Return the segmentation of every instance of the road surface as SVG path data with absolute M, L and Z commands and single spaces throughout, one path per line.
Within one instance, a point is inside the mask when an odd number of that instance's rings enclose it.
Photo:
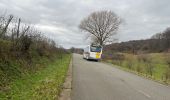
M 123 71 L 114 67 L 113 66 L 98 62 L 84 60 L 81 55 L 75 54 L 73 54 L 73 71 L 72 96 L 72 100 L 170 100 L 170 87 L 163 85 L 158 83 L 138 76 L 128 72 Z

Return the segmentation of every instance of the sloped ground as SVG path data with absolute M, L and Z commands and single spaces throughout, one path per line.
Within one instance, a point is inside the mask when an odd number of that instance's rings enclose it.
M 10 84 L 10 88 L 8 91 L 4 92 L 0 92 L 0 99 L 6 100 L 4 99 L 21 100 L 49 100 L 58 99 L 59 94 L 62 88 L 62 84 L 64 83 L 65 78 L 68 68 L 70 61 L 71 56 L 68 54 L 59 59 L 57 59 L 47 65 L 48 66 L 40 70 L 35 73 L 30 74 L 26 75 L 20 79 L 15 80 L 15 81 Z

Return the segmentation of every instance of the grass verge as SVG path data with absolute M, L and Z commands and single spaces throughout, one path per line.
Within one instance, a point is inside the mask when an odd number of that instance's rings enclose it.
M 135 73 L 137 75 L 153 80 L 166 85 L 170 84 L 169 73 L 166 71 L 169 71 L 169 68 L 166 60 L 167 60 L 166 56 L 169 56 L 169 54 L 161 53 L 153 53 L 140 55 L 135 55 L 122 53 L 122 55 L 125 57 L 122 59 L 115 59 L 115 58 L 107 60 L 103 60 L 104 62 L 109 63 L 113 65 L 116 65 L 116 67 L 124 70 L 130 72 Z M 143 58 L 140 57 L 145 57 L 145 59 Z M 144 60 L 141 60 L 142 59 Z
M 0 93 L 0 99 L 6 100 L 10 99 L 15 100 L 50 100 L 57 99 L 60 92 L 67 72 L 71 57 L 68 53 L 67 55 L 64 55 L 61 59 L 57 59 L 53 62 L 49 63 L 46 67 L 40 70 L 35 73 L 31 73 L 26 75 L 19 79 L 14 80 L 16 81 L 11 82 L 9 86 L 10 88 L 8 91 L 4 92 L 4 91 Z

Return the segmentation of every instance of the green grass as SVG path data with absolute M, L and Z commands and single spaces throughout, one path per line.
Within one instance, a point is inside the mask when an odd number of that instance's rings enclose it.
M 138 55 L 128 54 L 124 54 L 126 53 L 122 54 L 125 56 L 125 59 L 120 62 L 122 63 L 121 64 L 119 63 L 120 61 L 114 60 L 110 60 L 108 61 L 107 59 L 107 62 L 111 63 L 115 65 L 117 65 L 124 69 L 125 70 L 127 70 L 143 76 L 150 78 L 154 80 L 156 80 L 162 83 L 170 84 L 170 80 L 165 80 L 165 73 L 167 69 L 166 69 L 168 65 L 166 64 L 165 59 L 166 56 L 170 54 L 166 53 L 168 54 L 162 53 L 156 53 L 144 54 L 148 57 L 151 57 L 152 61 L 151 59 L 151 63 L 153 67 L 153 75 L 151 76 L 146 70 L 146 63 L 144 62 L 140 62 L 137 58 Z M 129 62 L 130 63 L 132 64 L 131 68 L 128 67 Z M 140 68 L 140 72 L 136 69 Z
M 55 61 L 46 64 L 45 63 L 46 67 L 39 70 L 35 73 L 30 73 L 25 75 L 19 79 L 17 79 L 14 81 L 10 83 L 9 88 L 10 86 L 9 90 L 1 92 L 0 93 L 0 99 L 7 100 L 7 99 L 18 100 L 50 100 L 57 99 L 61 89 L 62 89 L 62 85 L 64 81 L 68 68 L 70 61 L 71 56 L 68 54 L 63 57 L 59 59 L 58 57 Z

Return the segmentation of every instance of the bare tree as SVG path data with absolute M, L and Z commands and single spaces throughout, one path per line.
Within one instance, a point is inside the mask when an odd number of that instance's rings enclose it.
M 96 42 L 101 45 L 103 45 L 108 42 L 111 42 L 113 38 L 112 38 L 116 33 L 118 29 L 121 22 L 121 20 L 114 12 L 110 11 L 100 11 L 98 12 L 94 12 L 88 16 L 88 17 L 81 21 L 80 25 L 79 26 L 80 29 L 84 31 L 89 33 L 88 35 L 88 39 L 89 37 L 93 40 L 92 41 L 96 43 Z
M 19 33 L 20 29 L 19 31 L 20 27 L 21 20 L 20 17 L 18 21 L 17 34 L 17 38 L 19 37 Z
M 6 22 L 3 29 L 2 30 L 1 34 L 0 32 L 0 37 L 4 37 L 9 25 L 11 22 L 13 18 L 13 15 L 9 15 L 9 18 L 4 22 Z

